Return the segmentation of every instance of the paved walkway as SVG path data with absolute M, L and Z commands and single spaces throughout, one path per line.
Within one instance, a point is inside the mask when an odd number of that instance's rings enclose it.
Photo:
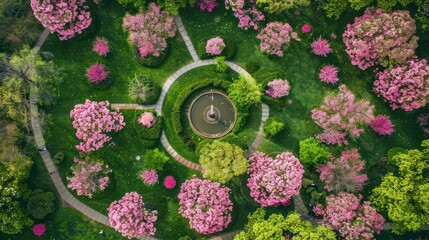
M 35 86 L 31 84 L 30 89 L 30 104 L 31 124 L 36 144 L 40 152 L 40 154 L 48 171 L 58 193 L 64 203 L 74 208 L 89 218 L 94 220 L 100 223 L 105 225 L 110 226 L 107 216 L 100 213 L 89 207 L 78 200 L 70 193 L 62 181 L 57 168 L 53 163 L 49 152 L 46 147 L 46 144 L 44 140 L 42 131 L 38 117 L 37 95 Z M 37 54 L 45 41 L 49 34 L 49 30 L 45 29 L 32 49 L 32 54 Z M 150 236 L 143 235 L 138 239 L 153 240 L 157 239 Z
M 174 16 L 174 20 L 178 29 L 180 34 L 181 34 L 182 38 L 183 39 L 194 62 L 198 61 L 199 59 L 196 51 L 189 37 L 181 19 L 179 15 Z

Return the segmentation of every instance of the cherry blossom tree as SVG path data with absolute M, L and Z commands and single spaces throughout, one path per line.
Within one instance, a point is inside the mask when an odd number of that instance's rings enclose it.
M 99 38 L 97 37 L 95 41 L 93 43 L 93 51 L 99 55 L 100 56 L 106 56 L 110 49 L 108 42 L 105 38 Z
M 343 40 L 346 46 L 346 51 L 350 58 L 352 64 L 357 66 L 361 69 L 364 70 L 379 63 L 384 66 L 397 63 L 401 64 L 413 56 L 417 47 L 417 43 L 418 37 L 414 35 L 416 31 L 415 21 L 411 17 L 408 11 L 396 11 L 388 13 L 384 13 L 381 9 L 369 8 L 365 10 L 363 16 L 355 18 L 354 24 L 348 24 L 346 30 L 343 34 Z
M 257 30 L 259 29 L 258 23 L 266 18 L 265 17 L 261 11 L 257 9 L 256 5 L 255 4 L 255 0 L 225 0 L 225 5 L 226 9 L 230 9 L 231 8 L 234 13 L 234 16 L 238 19 L 239 19 L 238 27 L 242 28 L 246 30 L 250 28 L 254 28 L 252 29 Z
M 326 65 L 320 69 L 319 75 L 319 79 L 323 82 L 330 84 L 334 84 L 338 82 L 339 81 L 338 74 L 339 70 L 336 66 L 332 65 Z
M 81 140 L 80 144 L 75 147 L 79 150 L 86 153 L 97 150 L 103 146 L 105 142 L 110 141 L 112 138 L 104 133 L 121 130 L 125 125 L 124 118 L 122 114 L 118 112 L 113 112 L 108 109 L 109 105 L 109 101 L 93 102 L 87 99 L 84 104 L 79 104 L 75 105 L 74 109 L 70 112 L 70 116 L 73 120 L 73 126 L 76 130 L 76 137 Z
M 384 115 L 379 115 L 372 120 L 369 125 L 375 132 L 381 135 L 391 135 L 394 131 L 394 126 L 388 116 Z
M 278 155 L 273 159 L 260 152 L 255 152 L 248 160 L 251 165 L 247 172 L 250 174 L 247 185 L 250 189 L 250 194 L 253 199 L 264 207 L 270 206 L 289 205 L 291 197 L 298 195 L 301 188 L 302 178 L 304 173 L 304 169 L 299 160 L 291 152 L 285 152 Z
M 147 128 L 151 128 L 156 122 L 156 118 L 152 112 L 145 112 L 139 117 L 138 122 L 138 123 L 142 125 Z
M 190 221 L 190 227 L 199 233 L 204 234 L 209 234 L 221 231 L 226 228 L 231 221 L 232 203 L 229 197 L 230 190 L 228 187 L 224 187 L 219 183 L 208 180 L 203 180 L 195 178 L 185 181 L 181 186 L 179 196 L 178 194 L 179 204 L 179 213 Z
M 275 79 L 271 81 L 266 85 L 270 88 L 264 92 L 266 93 L 266 94 L 273 98 L 280 98 L 289 95 L 290 87 L 289 83 L 287 80 L 279 79 Z
M 326 39 L 324 39 L 320 36 L 319 38 L 312 42 L 311 47 L 312 49 L 312 53 L 319 56 L 327 57 L 328 54 L 333 52 L 332 47 L 331 49 L 330 45 Z
M 142 171 L 139 176 L 141 176 L 140 177 L 146 185 L 151 186 L 157 183 L 158 181 L 158 175 L 155 169 L 149 169 Z
M 147 11 L 139 13 L 133 16 L 133 15 L 128 14 L 123 18 L 123 27 L 130 32 L 130 42 L 137 47 L 140 55 L 143 58 L 150 56 L 158 57 L 162 51 L 164 51 L 167 47 L 167 39 L 174 37 L 177 29 L 172 18 L 166 11 L 161 11 L 160 7 L 151 2 Z
M 131 192 L 125 194 L 120 200 L 112 202 L 107 210 L 110 224 L 115 230 L 122 234 L 122 236 L 127 237 L 130 239 L 134 237 L 138 237 L 144 234 L 154 236 L 156 229 L 154 226 L 154 224 L 157 219 L 157 210 L 150 211 L 145 208 L 142 197 L 136 192 Z
M 423 106 L 427 103 L 427 97 L 429 94 L 429 66 L 426 59 L 418 60 L 417 57 L 414 57 L 402 65 L 397 65 L 384 70 L 377 73 L 377 79 L 374 83 L 374 91 L 378 96 L 382 96 L 390 105 L 394 110 L 400 108 L 406 111 L 411 111 L 419 108 Z
M 85 3 L 85 0 L 31 0 L 30 4 L 34 12 L 34 16 L 39 20 L 44 27 L 49 29 L 51 32 L 55 32 L 59 34 L 59 40 L 67 40 L 73 38 L 77 34 L 81 34 L 83 30 L 89 27 L 92 21 L 88 7 Z
M 91 65 L 87 70 L 87 74 L 86 75 L 88 79 L 91 83 L 98 84 L 105 80 L 108 76 L 108 72 L 105 69 L 105 65 L 103 64 L 97 64 L 99 63 Z
M 226 46 L 222 38 L 218 37 L 215 37 L 208 40 L 206 46 L 206 53 L 213 55 L 220 55 Z
M 367 175 L 363 173 L 364 169 L 364 161 L 361 160 L 357 148 L 352 150 L 348 150 L 342 151 L 340 158 L 336 159 L 333 159 L 325 164 L 319 166 L 318 170 L 320 173 L 320 179 L 325 183 L 325 187 L 328 191 L 341 192 L 358 192 L 362 190 L 365 183 L 368 179 Z
M 74 162 L 78 164 L 71 166 L 72 173 L 72 177 L 65 177 L 70 183 L 66 186 L 69 188 L 76 191 L 77 195 L 83 195 L 91 199 L 93 194 L 102 191 L 106 189 L 110 180 L 107 174 L 112 172 L 108 165 L 104 165 L 103 162 L 86 159 L 84 161 L 74 158 Z
M 342 237 L 348 240 L 361 239 L 374 239 L 374 232 L 379 234 L 382 229 L 385 219 L 371 206 L 369 201 L 364 201 L 362 205 L 360 202 L 363 196 L 359 195 L 357 198 L 355 195 L 348 193 L 339 193 L 335 195 L 331 195 L 326 198 L 327 206 L 324 208 L 320 203 L 313 209 L 315 214 L 323 218 L 317 222 L 328 227 L 331 227 L 339 232 Z
M 282 57 L 284 52 L 289 46 L 291 39 L 296 39 L 294 40 L 301 41 L 298 37 L 296 32 L 293 32 L 293 28 L 287 23 L 273 22 L 269 22 L 260 32 L 256 37 L 261 40 L 260 47 L 261 51 L 272 55 L 276 55 Z
M 327 96 L 320 107 L 312 110 L 312 118 L 316 124 L 323 128 L 323 133 L 316 135 L 316 138 L 325 143 L 330 144 L 349 144 L 345 136 L 359 137 L 364 130 L 358 126 L 365 124 L 369 124 L 374 117 L 373 112 L 374 108 L 369 101 L 356 101 L 354 94 L 350 92 L 344 84 L 339 87 L 339 93 L 335 96 Z
M 216 0 L 197 0 L 197 5 L 198 5 L 200 10 L 203 11 L 212 12 L 214 8 L 218 6 L 218 4 Z

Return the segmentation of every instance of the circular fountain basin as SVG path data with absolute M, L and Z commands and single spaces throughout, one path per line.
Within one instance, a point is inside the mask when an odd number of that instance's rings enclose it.
M 235 124 L 237 116 L 236 109 L 234 105 L 226 95 L 218 91 L 209 91 L 197 96 L 191 103 L 188 113 L 188 118 L 191 128 L 199 135 L 206 138 L 218 138 L 226 135 L 232 130 Z

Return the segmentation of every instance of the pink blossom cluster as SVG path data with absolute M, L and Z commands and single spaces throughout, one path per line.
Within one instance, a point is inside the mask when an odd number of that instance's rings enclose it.
M 402 65 L 398 65 L 395 67 L 391 67 L 377 73 L 377 79 L 374 83 L 374 91 L 378 96 L 382 96 L 390 105 L 394 109 L 401 108 L 406 111 L 411 111 L 419 108 L 425 105 L 427 101 L 427 97 L 429 94 L 429 66 L 426 59 L 418 60 L 417 57 L 414 57 Z
M 51 31 L 59 34 L 59 40 L 67 40 L 74 37 L 76 33 L 81 34 L 83 30 L 89 27 L 92 21 L 88 7 L 85 3 L 85 0 L 31 0 L 30 3 L 36 18 L 43 26 Z
M 250 189 L 250 196 L 263 207 L 285 205 L 289 205 L 291 197 L 298 195 L 301 188 L 302 178 L 304 173 L 304 169 L 299 160 L 290 152 L 285 152 L 278 155 L 273 159 L 260 152 L 255 152 L 248 160 L 251 165 L 247 173 L 250 174 L 247 185 Z
M 43 235 L 46 231 L 46 227 L 45 224 L 41 223 L 37 224 L 35 224 L 32 228 L 33 233 L 37 236 L 39 237 Z
M 332 48 L 330 46 L 329 42 L 325 39 L 324 39 L 320 36 L 319 38 L 312 42 L 311 46 L 312 50 L 312 53 L 319 56 L 327 57 L 328 54 L 333 52 Z
M 106 56 L 107 54 L 110 50 L 108 42 L 105 38 L 99 38 L 97 37 L 95 41 L 93 43 L 93 51 L 96 53 L 100 56 Z
M 152 112 L 145 112 L 139 117 L 138 122 L 138 123 L 142 125 L 147 128 L 151 128 L 156 122 L 156 118 Z
M 105 69 L 105 65 L 103 64 L 97 64 L 99 63 L 91 65 L 87 70 L 87 74 L 86 75 L 88 79 L 91 83 L 98 84 L 105 80 L 108 76 L 108 72 Z
M 74 158 L 74 162 L 78 164 L 72 166 L 71 168 L 73 176 L 65 178 L 70 182 L 67 186 L 69 188 L 76 191 L 77 195 L 84 195 L 91 199 L 93 194 L 102 191 L 106 189 L 110 180 L 107 174 L 112 172 L 108 165 L 105 165 L 101 162 L 87 159 L 84 161 L 79 160 L 78 158 Z
M 287 23 L 273 22 L 269 22 L 260 32 L 256 37 L 261 40 L 260 47 L 261 51 L 272 55 L 276 55 L 282 58 L 284 50 L 290 45 L 291 38 L 300 41 L 300 40 L 296 32 L 293 32 L 293 28 Z
M 226 46 L 222 38 L 218 37 L 215 37 L 208 40 L 206 46 L 206 53 L 213 55 L 217 55 L 221 54 L 223 50 Z
M 173 176 L 167 176 L 164 181 L 164 185 L 167 189 L 171 189 L 175 187 L 176 185 L 176 181 Z
M 352 150 L 346 150 L 341 152 L 341 156 L 337 159 L 333 159 L 325 164 L 319 166 L 318 170 L 320 173 L 320 180 L 325 183 L 325 187 L 328 191 L 341 192 L 357 192 L 362 190 L 365 183 L 368 179 L 367 175 L 363 173 L 364 169 L 364 161 L 361 160 L 357 148 Z
M 176 28 L 172 17 L 170 17 L 166 11 L 161 11 L 159 6 L 156 5 L 150 2 L 148 11 L 143 13 L 139 13 L 135 16 L 128 14 L 123 18 L 123 27 L 130 32 L 130 41 L 138 48 L 140 56 L 144 58 L 148 57 L 149 55 L 157 57 L 167 48 L 167 38 L 171 38 L 175 36 Z
M 336 66 L 332 65 L 326 65 L 320 69 L 319 76 L 319 77 L 321 81 L 329 84 L 334 84 L 338 82 L 339 81 L 338 74 L 339 70 Z
M 144 184 L 151 186 L 152 185 L 156 184 L 158 181 L 158 175 L 156 171 L 157 170 L 152 169 L 148 169 L 143 171 L 142 171 L 139 176 L 143 180 Z
M 216 0 L 197 0 L 197 4 L 198 4 L 200 10 L 203 11 L 212 12 L 214 8 L 218 6 L 218 4 Z
M 426 113 L 426 115 L 422 114 L 417 117 L 417 122 L 421 128 L 424 133 L 428 135 L 429 135 L 429 125 L 428 127 L 429 121 L 429 117 Z
M 226 9 L 230 9 L 231 8 L 234 13 L 234 16 L 238 19 L 239 19 L 238 27 L 246 30 L 253 27 L 254 30 L 258 30 L 259 26 L 258 27 L 259 22 L 265 20 L 265 17 L 261 11 L 257 9 L 256 5 L 255 4 L 255 0 L 225 0 L 225 5 Z
M 203 180 L 195 178 L 185 181 L 181 186 L 179 196 L 178 194 L 179 204 L 179 213 L 190 221 L 190 227 L 199 233 L 204 234 L 209 234 L 221 231 L 228 226 L 231 221 L 231 213 L 233 208 L 233 204 L 229 198 L 230 189 L 228 187 L 224 187 L 219 183 L 208 180 Z
M 130 239 L 134 237 L 138 237 L 144 234 L 154 236 L 156 229 L 153 225 L 157 219 L 157 210 L 150 211 L 145 208 L 142 197 L 136 192 L 131 192 L 126 194 L 118 201 L 112 202 L 107 210 L 108 210 L 109 223 L 115 230 L 122 234 L 122 236 L 127 237 Z
M 70 113 L 70 118 L 73 118 L 73 127 L 77 130 L 75 136 L 82 141 L 76 148 L 80 151 L 85 152 L 89 152 L 97 150 L 102 147 L 104 143 L 111 140 L 111 137 L 107 136 L 105 133 L 113 131 L 120 131 L 125 125 L 123 114 L 116 112 L 112 112 L 108 109 L 109 105 L 109 101 L 93 102 L 87 99 L 84 104 L 79 104 L 75 105 L 73 110 Z
M 381 135 L 391 135 L 394 131 L 394 126 L 388 116 L 384 115 L 379 115 L 372 120 L 369 125 L 375 132 Z
M 351 59 L 352 64 L 357 66 L 363 70 L 380 63 L 384 66 L 396 63 L 403 63 L 414 55 L 417 44 L 418 37 L 414 35 L 416 31 L 415 21 L 411 17 L 408 11 L 396 11 L 388 13 L 383 13 L 382 9 L 367 8 L 363 16 L 355 18 L 355 23 L 347 25 L 347 29 L 343 34 L 343 40 L 346 46 L 346 51 Z
M 322 216 L 323 220 L 319 220 L 319 224 L 323 224 L 326 226 L 331 227 L 339 232 L 342 237 L 348 240 L 367 239 L 374 239 L 374 232 L 379 233 L 383 228 L 385 220 L 380 213 L 379 215 L 374 208 L 370 206 L 370 201 L 364 201 L 362 206 L 360 202 L 362 198 L 360 194 L 357 198 L 355 195 L 347 193 L 339 193 L 335 195 L 331 195 L 326 198 L 327 205 L 325 209 L 320 203 L 313 209 L 316 215 Z
M 273 98 L 280 98 L 288 95 L 290 91 L 290 86 L 288 81 L 286 80 L 279 79 L 275 79 L 271 81 L 266 85 L 270 88 L 264 92 L 266 93 L 266 94 Z
M 312 110 L 312 118 L 316 124 L 323 128 L 323 133 L 317 135 L 316 138 L 325 143 L 330 144 L 349 144 L 345 137 L 348 135 L 355 137 L 359 137 L 363 129 L 359 128 L 359 125 L 365 124 L 369 124 L 374 117 L 373 113 L 374 107 L 369 101 L 355 101 L 355 97 L 353 93 L 347 89 L 345 85 L 341 85 L 339 88 L 339 93 L 335 96 L 327 96 L 320 107 Z
M 306 23 L 307 24 L 304 24 L 301 28 L 302 33 L 309 33 L 313 30 L 312 29 L 311 25 L 310 25 Z

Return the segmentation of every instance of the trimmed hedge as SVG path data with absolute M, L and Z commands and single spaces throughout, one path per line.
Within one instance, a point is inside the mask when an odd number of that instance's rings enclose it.
M 223 50 L 221 54 L 216 56 L 206 53 L 206 45 L 208 40 L 213 37 L 218 37 L 218 36 L 213 36 L 201 39 L 198 43 L 197 52 L 198 56 L 201 60 L 206 59 L 212 58 L 220 56 L 224 56 L 227 60 L 233 59 L 236 53 L 236 44 L 233 39 L 223 36 L 219 36 L 220 37 L 223 39 L 226 46 Z
M 194 83 L 182 89 L 180 93 L 177 97 L 174 105 L 172 111 L 171 116 L 173 128 L 176 133 L 182 140 L 185 145 L 190 149 L 195 149 L 195 144 L 190 136 L 184 130 L 182 123 L 181 113 L 183 104 L 193 92 L 200 89 L 211 86 L 216 87 L 222 89 L 227 89 L 231 82 L 226 80 L 218 79 L 205 79 Z
M 137 133 L 139 137 L 145 140 L 156 140 L 160 138 L 161 136 L 163 125 L 163 118 L 160 116 L 156 116 L 156 111 L 152 110 L 136 110 L 135 113 L 133 121 L 133 126 Z M 143 112 L 153 112 L 156 117 L 156 122 L 151 128 L 147 128 L 143 126 L 138 123 L 138 119 Z
M 263 135 L 265 138 L 269 138 L 273 137 L 283 130 L 284 130 L 285 126 L 286 126 L 285 122 L 281 119 L 276 117 L 269 117 L 263 127 Z
M 165 61 L 167 58 L 169 54 L 170 49 L 169 44 L 168 44 L 166 49 L 162 52 L 160 54 L 158 57 L 150 56 L 149 56 L 146 58 L 144 58 L 140 57 L 140 55 L 138 51 L 138 49 L 134 44 L 132 47 L 132 51 L 133 55 L 139 64 L 140 64 L 147 67 L 153 68 L 161 66 Z

